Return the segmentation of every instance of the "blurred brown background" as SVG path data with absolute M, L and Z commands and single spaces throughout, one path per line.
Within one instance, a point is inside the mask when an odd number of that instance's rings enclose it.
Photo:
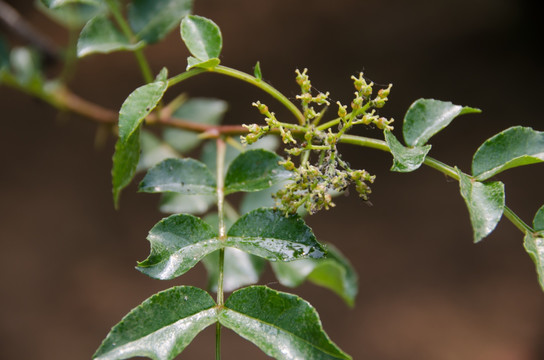
M 307 219 L 319 240 L 336 243 L 358 270 L 360 290 L 355 309 L 349 309 L 332 293 L 308 284 L 293 291 L 316 306 L 327 332 L 337 344 L 356 359 L 393 360 L 544 360 L 544 295 L 539 287 L 533 264 L 522 245 L 522 234 L 504 219 L 486 240 L 474 246 L 467 212 L 456 183 L 427 168 L 408 174 L 390 173 L 391 157 L 376 151 L 346 148 L 348 161 L 377 175 L 370 207 L 353 197 L 339 199 L 335 209 Z M 486 138 L 517 123 L 543 131 L 542 102 L 544 77 L 542 51 L 542 2 L 526 0 L 480 0 L 300 1 L 196 0 L 195 13 L 211 18 L 222 28 L 224 40 L 222 63 L 249 72 L 259 59 L 265 80 L 292 97 L 297 94 L 293 69 L 308 67 L 314 86 L 347 104 L 353 92 L 349 77 L 361 71 L 377 84 L 394 84 L 389 103 L 382 113 L 400 122 L 408 106 L 417 98 L 429 97 L 481 108 L 484 114 L 463 116 L 432 140 L 431 156 L 469 172 L 472 154 Z M 200 265 L 182 277 L 168 283 L 149 279 L 132 268 L 148 255 L 147 231 L 163 216 L 156 209 L 158 197 L 136 193 L 134 184 L 122 195 L 120 212 L 112 209 L 110 172 L 114 138 L 102 149 L 94 149 L 95 124 L 73 114 L 60 114 L 50 107 L 11 89 L 0 87 L 1 125 L 0 136 L 1 175 L 0 236 L 3 257 L 0 275 L 0 359 L 89 359 L 109 330 L 124 314 L 155 292 L 177 284 L 206 286 L 204 268 Z M 77 94 L 115 110 L 141 81 L 134 58 L 126 52 L 106 56 L 94 55 L 80 61 L 70 86 Z M 262 120 L 250 103 L 258 99 L 266 102 L 280 114 L 277 103 L 248 85 L 213 75 L 205 75 L 177 86 L 168 96 L 184 91 L 193 96 L 214 96 L 230 101 L 227 123 L 250 123 Z M 543 166 L 535 165 L 508 171 L 499 177 L 507 184 L 507 204 L 528 223 L 544 201 Z M 187 53 L 175 30 L 166 41 L 145 51 L 155 72 L 166 65 L 172 74 L 184 71 Z M 8 1 L 45 34 L 61 44 L 66 42 L 66 32 L 33 8 L 32 1 Z M 223 359 L 266 359 L 256 347 L 226 330 Z M 179 358 L 212 359 L 214 335 L 211 328 L 201 333 Z M 268 271 L 262 282 L 280 290 Z

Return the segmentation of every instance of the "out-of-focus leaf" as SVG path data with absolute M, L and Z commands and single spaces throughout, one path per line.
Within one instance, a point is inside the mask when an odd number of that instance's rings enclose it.
M 311 230 L 298 215 L 287 216 L 280 211 L 269 209 L 257 209 L 242 216 L 227 232 L 226 245 L 273 261 L 290 261 L 303 258 L 322 258 L 325 254 L 325 249 L 317 241 Z
M 198 123 L 210 125 L 215 125 L 219 124 L 225 113 L 228 107 L 227 103 L 223 100 L 207 98 L 190 98 L 171 115 L 175 118 Z M 164 131 L 164 139 L 174 148 L 181 153 L 185 153 L 196 147 L 202 141 L 194 134 L 196 133 L 177 129 L 169 128 Z
M 42 0 L 37 2 L 38 8 L 57 22 L 67 27 L 75 30 L 80 29 L 91 19 L 96 16 L 108 14 L 108 7 L 104 4 L 102 0 L 96 0 L 82 1 L 76 0 L 74 1 L 56 2 L 49 0 Z M 60 5 L 52 7 L 48 5 L 50 3 L 55 3 Z
M 264 259 L 244 252 L 234 248 L 225 248 L 223 288 L 224 292 L 231 292 L 244 286 L 257 283 L 264 269 L 266 262 Z M 219 251 L 215 251 L 204 258 L 203 262 L 208 272 L 208 288 L 213 291 L 217 291 L 218 278 L 219 272 L 218 266 L 219 260 Z
M 149 44 L 155 43 L 161 40 L 172 30 L 179 25 L 182 18 L 190 13 L 192 9 L 192 0 L 132 0 L 129 5 L 128 11 L 128 15 L 130 26 L 136 34 L 137 38 L 142 40 Z
M 480 180 L 484 180 L 489 178 L 498 173 L 511 168 L 540 162 L 544 162 L 544 132 L 539 132 L 527 127 L 516 126 L 508 129 L 496 135 L 484 142 L 476 152 L 473 157 L 472 168 L 473 175 Z
M 351 357 L 338 348 L 330 339 L 324 331 L 316 310 L 306 301 L 294 295 L 276 291 L 263 286 L 252 286 L 234 292 L 226 301 L 224 310 L 218 316 L 220 323 L 258 346 L 264 353 L 276 359 L 287 360 L 306 359 L 319 360 L 342 359 L 351 359 Z
M 205 163 L 212 173 L 215 174 L 217 173 L 217 149 L 215 141 L 208 141 L 203 145 L 202 150 L 201 159 L 203 163 Z M 226 173 L 230 164 L 240 153 L 238 149 L 232 146 L 227 146 L 226 151 L 224 163 L 224 173 Z
M 104 0 L 41 0 L 42 3 L 49 8 L 53 9 L 71 5 L 72 4 L 85 4 L 89 5 L 100 6 L 104 4 Z
M 217 322 L 217 313 L 214 300 L 203 290 L 188 286 L 179 286 L 164 291 L 152 296 L 125 316 L 118 324 L 114 326 L 92 358 L 96 360 L 113 360 L 126 359 L 134 357 L 147 357 L 156 360 L 173 360 L 193 340 L 196 335 L 208 326 Z
M 358 291 L 357 274 L 353 267 L 340 251 L 328 243 L 327 248 L 328 253 L 326 257 L 321 259 L 305 259 L 288 262 L 272 262 L 271 265 L 278 280 L 282 285 L 290 287 L 296 287 L 303 283 L 306 279 L 320 286 L 330 289 L 338 295 L 350 306 L 354 306 L 354 302 Z
M 420 146 L 425 145 L 430 138 L 451 123 L 454 118 L 460 115 L 471 113 L 479 113 L 481 110 L 474 108 L 455 105 L 450 102 L 446 102 L 432 99 L 419 99 L 412 104 L 405 115 L 403 126 L 403 133 L 406 144 L 410 146 Z
M 41 72 L 39 55 L 34 51 L 25 47 L 15 47 L 10 54 L 10 61 L 13 75 L 19 84 L 24 87 L 38 89 L 42 87 L 43 83 L 43 78 Z
M 113 194 L 115 208 L 118 208 L 119 198 L 122 189 L 129 185 L 136 172 L 140 154 L 140 128 L 138 127 L 135 132 L 132 133 L 125 142 L 118 138 L 115 148 L 115 152 L 113 158 L 112 178 Z
M 460 189 L 461 194 L 465 201 L 469 212 L 474 235 L 474 242 L 478 242 L 494 230 L 501 218 L 504 210 L 505 200 L 504 184 L 500 182 L 495 182 L 483 183 L 473 179 L 458 170 Z
M 249 192 L 262 190 L 291 177 L 293 174 L 278 163 L 283 159 L 275 153 L 260 149 L 255 150 L 249 150 L 242 153 L 230 164 L 225 179 L 225 193 L 227 194 L 239 191 Z
M 177 193 L 164 193 L 160 201 L 159 210 L 164 213 L 168 213 L 172 214 L 179 213 L 184 213 L 198 215 L 204 214 L 205 212 L 209 210 L 216 200 L 215 195 L 189 195 Z
M 199 194 L 212 195 L 216 193 L 216 184 L 215 179 L 208 169 L 205 164 L 190 158 L 184 159 L 166 159 L 149 170 L 139 186 L 139 191 L 152 193 L 161 192 L 174 192 L 191 195 Z
M 121 33 L 107 17 L 101 16 L 97 16 L 89 21 L 82 30 L 77 45 L 77 54 L 80 57 L 95 53 L 108 53 L 123 50 L 130 51 L 138 49 L 145 45 L 142 41 L 134 44 Z
M 275 206 L 275 201 L 272 196 L 272 195 L 280 190 L 284 186 L 285 182 L 281 182 L 261 191 L 245 193 L 240 204 L 240 213 L 244 214 L 250 211 L 260 208 L 269 208 Z
M 202 258 L 223 246 L 216 233 L 211 226 L 195 216 L 184 214 L 180 214 L 171 216 L 162 220 L 152 228 L 147 238 L 151 245 L 151 253 L 147 259 L 138 263 L 137 269 L 143 273 L 153 278 L 162 280 L 175 278 L 185 273 L 197 264 Z
M 533 223 L 533 228 L 538 231 L 544 231 L 544 206 L 542 206 L 537 212 L 534 218 Z
M 137 171 L 147 170 L 162 161 L 169 158 L 175 158 L 179 157 L 176 151 L 171 147 L 159 139 L 153 134 L 148 131 L 141 130 L 141 154 L 137 169 Z
M 394 158 L 394 162 L 391 171 L 402 172 L 410 172 L 419 168 L 424 161 L 426 156 L 431 149 L 431 145 L 408 147 L 403 146 L 390 131 L 386 130 L 384 132 L 386 141 Z
M 142 86 L 133 91 L 127 98 L 122 105 L 119 114 L 119 139 L 123 142 L 139 127 L 143 120 L 157 105 L 162 98 L 168 86 L 167 82 L 163 81 L 156 81 Z
M 524 246 L 527 252 L 535 264 L 540 286 L 544 292 L 544 231 L 542 231 L 538 233 L 526 233 L 524 240 Z
M 10 65 L 10 60 L 9 47 L 7 43 L 4 38 L 0 37 L 0 74 L 4 71 L 9 71 Z
M 180 30 L 181 36 L 189 51 L 194 57 L 202 62 L 219 57 L 222 47 L 222 37 L 219 27 L 212 21 L 204 17 L 193 15 L 187 15 L 181 22 Z

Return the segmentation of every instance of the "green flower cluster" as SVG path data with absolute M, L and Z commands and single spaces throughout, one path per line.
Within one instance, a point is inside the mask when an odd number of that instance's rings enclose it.
M 366 170 L 354 170 L 342 159 L 337 147 L 342 137 L 355 125 L 375 126 L 380 129 L 392 130 L 393 119 L 387 119 L 378 115 L 376 109 L 382 108 L 387 101 L 392 86 L 379 90 L 374 98 L 372 97 L 374 84 L 365 80 L 361 72 L 358 77 L 352 76 L 354 86 L 356 90 L 355 96 L 350 105 L 351 109 L 337 101 L 338 109 L 337 118 L 321 125 L 320 123 L 329 105 L 329 92 L 313 94 L 310 80 L 306 69 L 301 72 L 296 69 L 296 80 L 302 92 L 297 97 L 301 102 L 304 119 L 300 124 L 283 123 L 279 121 L 266 105 L 260 102 L 252 103 L 265 118 L 266 126 L 254 124 L 245 126 L 249 133 L 241 138 L 243 143 L 252 144 L 265 135 L 272 132 L 279 133 L 286 147 L 285 151 L 290 156 L 280 164 L 293 173 L 293 180 L 274 195 L 277 205 L 287 213 L 294 213 L 301 207 L 311 214 L 323 209 L 328 209 L 335 206 L 332 200 L 333 195 L 346 191 L 350 185 L 354 185 L 356 190 L 363 199 L 367 200 L 371 190 L 369 184 L 373 183 L 375 176 L 370 175 Z M 292 157 L 300 157 L 297 166 Z M 338 129 L 335 133 L 333 127 Z M 320 111 L 315 109 L 321 107 Z

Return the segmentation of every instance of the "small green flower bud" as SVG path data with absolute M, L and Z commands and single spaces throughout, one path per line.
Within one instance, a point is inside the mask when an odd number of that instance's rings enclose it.
M 347 106 L 343 105 L 338 101 L 337 104 L 339 108 L 338 109 L 338 116 L 342 118 L 347 115 Z
M 283 165 L 286 170 L 291 171 L 295 168 L 295 166 L 293 162 L 289 159 L 285 160 L 287 161 L 280 162 L 280 165 Z
M 311 142 L 313 138 L 313 133 L 310 131 L 309 131 L 304 134 L 304 138 L 308 143 L 312 143 Z
M 390 93 L 390 92 L 392 85 L 393 84 L 389 84 L 388 88 L 384 89 L 380 89 L 378 92 L 378 97 L 382 98 L 383 99 L 387 99 L 387 97 Z
M 260 103 L 260 101 L 256 101 L 258 102 L 254 102 L 252 105 L 258 108 L 259 112 L 264 115 L 266 115 L 270 112 L 269 111 L 268 107 L 264 104 Z

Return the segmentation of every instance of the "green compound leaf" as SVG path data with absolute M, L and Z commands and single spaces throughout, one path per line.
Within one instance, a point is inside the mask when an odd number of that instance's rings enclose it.
M 188 195 L 176 193 L 164 193 L 160 201 L 159 210 L 164 213 L 168 213 L 172 214 L 177 213 L 185 213 L 197 215 L 203 214 L 211 208 L 216 202 L 216 195 Z
M 223 246 L 216 233 L 211 226 L 195 216 L 184 214 L 180 214 L 171 216 L 162 220 L 151 229 L 147 238 L 151 246 L 151 253 L 147 259 L 138 263 L 137 270 L 153 278 L 163 280 L 172 279 L 183 274 L 192 268 L 205 256 Z
M 419 99 L 412 104 L 405 115 L 403 126 L 403 133 L 406 144 L 410 146 L 420 146 L 425 145 L 430 138 L 451 123 L 454 118 L 460 115 L 472 113 L 479 113 L 481 110 L 474 108 L 455 105 L 450 102 L 445 102 L 432 99 Z
M 82 30 L 77 45 L 77 53 L 78 57 L 83 57 L 90 54 L 97 53 L 109 53 L 122 50 L 132 51 L 140 48 L 146 45 L 142 42 L 132 44 L 128 38 L 119 31 L 109 19 L 103 16 L 97 16 L 89 21 Z
M 537 231 L 544 231 L 544 206 L 542 206 L 537 212 L 534 218 L 533 223 L 533 228 Z
M 474 242 L 478 242 L 494 230 L 501 218 L 504 210 L 505 202 L 505 197 L 504 184 L 500 182 L 496 182 L 484 183 L 477 181 L 457 170 L 459 176 L 460 192 L 466 203 L 469 213 L 474 235 Z
M 275 184 L 291 177 L 292 173 L 279 164 L 283 159 L 275 153 L 261 149 L 255 149 L 241 153 L 238 157 L 233 160 L 228 169 L 225 180 L 225 193 L 227 194 L 239 191 L 251 192 L 265 189 Z
M 152 296 L 130 312 L 116 325 L 112 329 L 92 358 L 98 360 L 113 360 L 126 359 L 139 356 L 159 360 L 173 360 L 193 340 L 196 335 L 208 326 L 217 322 L 217 312 L 214 301 L 208 293 L 198 288 L 187 286 L 179 286 L 163 291 Z
M 137 128 L 128 138 L 125 142 L 118 138 L 115 148 L 115 152 L 113 156 L 112 181 L 114 205 L 116 209 L 118 208 L 119 198 L 122 189 L 129 185 L 136 172 L 139 161 L 140 151 L 140 128 Z
M 265 267 L 266 260 L 234 248 L 225 248 L 223 291 L 230 292 L 245 286 L 257 283 Z M 215 251 L 204 258 L 203 263 L 208 273 L 208 288 L 216 293 L 219 274 L 219 252 Z
M 172 117 L 201 124 L 216 125 L 220 123 L 228 107 L 227 102 L 218 99 L 206 98 L 191 98 L 182 104 L 172 115 Z M 195 148 L 202 140 L 195 136 L 195 133 L 178 129 L 168 128 L 163 133 L 164 140 L 179 152 L 184 153 Z
M 328 253 L 326 257 L 321 259 L 305 259 L 288 262 L 273 262 L 271 265 L 278 280 L 282 285 L 290 287 L 297 287 L 307 280 L 315 284 L 329 289 L 341 297 L 349 306 L 353 307 L 358 290 L 358 277 L 356 271 L 350 263 L 339 250 L 328 243 L 327 248 Z
M 537 273 L 538 274 L 539 284 L 544 292 L 544 231 L 539 233 L 526 233 L 524 240 L 524 246 L 527 252 L 535 264 Z
M 122 142 L 126 142 L 128 137 L 139 127 L 144 119 L 157 105 L 162 98 L 168 86 L 167 81 L 156 81 L 142 86 L 133 91 L 127 98 L 122 105 L 119 114 L 119 137 Z
M 192 0 L 133 0 L 130 4 L 128 10 L 128 16 L 130 25 L 138 38 L 149 44 L 155 43 L 161 40 L 180 23 L 180 19 L 189 14 L 192 9 Z
M 153 134 L 152 133 L 142 129 L 141 132 L 141 153 L 138 165 L 136 171 L 146 170 L 156 165 L 160 162 L 166 159 L 179 157 L 176 151 L 171 147 L 162 141 Z
M 516 126 L 508 129 L 494 136 L 483 143 L 474 155 L 472 165 L 472 171 L 474 176 L 479 180 L 484 180 L 489 178 L 502 171 L 512 168 L 544 161 L 544 132 L 540 132 L 527 127 Z
M 206 18 L 194 15 L 187 15 L 181 22 L 180 30 L 181 36 L 190 53 L 197 59 L 202 62 L 219 57 L 222 47 L 222 37 L 219 27 L 212 21 Z
M 286 216 L 283 212 L 271 209 L 257 209 L 244 215 L 228 230 L 227 235 L 226 245 L 274 261 L 290 261 L 307 257 L 320 258 L 324 256 L 326 251 L 317 241 L 311 230 L 298 215 Z
M 426 156 L 431 149 L 431 145 L 408 147 L 403 146 L 390 131 L 386 130 L 384 133 L 385 139 L 389 147 L 394 158 L 394 163 L 390 170 L 398 172 L 410 172 L 419 168 L 424 161 Z
M 166 159 L 149 170 L 139 186 L 139 191 L 151 193 L 164 192 L 175 192 L 188 195 L 201 194 L 215 194 L 216 190 L 216 184 L 215 179 L 208 169 L 205 164 L 193 159 L 188 158 L 186 159 Z
M 338 348 L 330 339 L 324 331 L 316 310 L 306 301 L 294 295 L 273 290 L 263 286 L 252 286 L 234 292 L 226 301 L 224 310 L 218 316 L 220 324 L 231 329 L 256 345 L 269 356 L 281 360 L 310 359 L 314 360 L 343 359 L 351 359 L 351 357 Z

